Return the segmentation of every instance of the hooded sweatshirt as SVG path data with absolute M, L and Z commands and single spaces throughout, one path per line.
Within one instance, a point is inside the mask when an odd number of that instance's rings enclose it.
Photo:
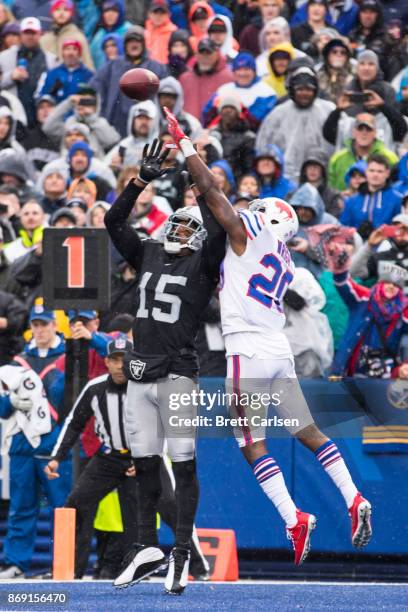
M 395 190 L 403 194 L 408 193 L 408 151 L 400 160 L 398 164 L 398 181 L 394 185 Z
M 166 64 L 168 60 L 168 45 L 171 34 L 177 30 L 177 26 L 172 23 L 168 14 L 167 16 L 167 20 L 161 25 L 157 27 L 153 25 L 151 19 L 147 19 L 145 23 L 145 38 L 147 47 L 152 58 L 153 59 L 161 63 Z
M 88 41 L 86 37 L 76 24 L 71 21 L 61 27 L 53 24 L 50 31 L 42 35 L 40 41 L 41 48 L 45 51 L 52 53 L 61 59 L 62 57 L 61 53 L 63 44 L 66 40 L 76 40 L 81 44 L 82 50 L 82 59 L 85 66 L 89 69 L 93 71 L 95 67 L 91 54 Z
M 105 44 L 109 41 L 113 41 L 117 48 L 119 57 L 124 57 L 124 48 L 123 37 L 117 33 L 111 32 L 105 35 L 101 42 L 101 47 L 105 57 L 105 64 L 109 61 L 106 55 L 105 48 Z
M 128 70 L 135 67 L 147 69 L 152 71 L 160 78 L 167 76 L 168 72 L 167 67 L 149 58 L 148 53 L 144 47 L 142 54 L 136 61 L 131 61 L 129 57 L 119 58 L 106 64 L 100 69 L 96 73 L 89 85 L 97 90 L 101 97 L 101 115 L 106 118 L 111 125 L 115 128 L 122 137 L 126 136 L 126 127 L 129 110 L 133 103 L 131 99 L 121 93 L 119 86 L 120 77 Z M 144 30 L 139 26 L 132 26 L 131 30 L 127 32 L 124 38 L 124 46 L 126 51 L 127 36 L 131 37 L 134 32 L 144 36 Z
M 231 189 L 231 193 L 234 193 L 236 189 L 236 183 L 234 175 L 231 167 L 229 163 L 224 159 L 220 159 L 209 165 L 210 169 L 217 167 L 221 169 L 224 173 L 229 184 Z
M 229 60 L 232 60 L 238 54 L 239 44 L 233 36 L 233 30 L 231 20 L 227 17 L 220 14 L 216 14 L 210 18 L 208 24 L 208 29 L 212 23 L 215 19 L 223 21 L 226 27 L 227 33 L 226 38 L 224 42 L 220 48 L 221 53 Z
M 257 176 L 261 184 L 261 188 L 259 198 L 274 197 L 285 199 L 289 193 L 294 191 L 297 186 L 284 175 L 285 164 L 283 152 L 277 145 L 272 145 L 263 151 L 261 150 L 256 152 L 256 159 L 263 156 L 268 157 L 272 157 L 277 167 L 274 175 L 271 180 L 267 180 L 259 175 L 257 173 Z
M 10 108 L 1 105 L 0 110 L 0 119 L 7 118 L 9 122 L 10 126 L 6 137 L 0 140 L 0 150 L 4 149 L 11 148 L 18 153 L 25 154 L 25 150 L 17 141 L 15 137 L 16 126 L 16 122 L 14 118 L 13 113 Z
M 213 69 L 209 72 L 201 73 L 196 59 L 191 70 L 180 75 L 180 82 L 184 91 L 185 103 L 185 110 L 194 116 L 199 119 L 206 103 L 218 87 L 233 80 L 233 75 L 227 64 L 226 58 L 220 55 Z
M 133 128 L 134 118 L 140 108 L 147 109 L 157 117 L 157 109 L 154 103 L 150 99 L 131 106 L 128 116 L 127 127 L 127 132 L 128 136 L 120 141 L 117 145 L 113 147 L 105 157 L 105 164 L 109 165 L 113 157 L 118 153 L 122 160 L 122 167 L 139 165 L 142 157 L 142 153 L 145 145 L 149 143 L 158 136 L 157 120 L 153 119 L 150 130 L 146 138 L 134 135 Z
M 289 201 L 289 202 L 295 209 L 299 206 L 313 210 L 313 218 L 307 223 L 301 223 L 299 219 L 299 230 L 295 237 L 308 238 L 307 229 L 312 226 L 320 224 L 338 224 L 338 220 L 333 216 L 325 211 L 324 203 L 317 189 L 309 183 L 305 183 L 298 188 Z M 291 250 L 291 255 L 296 267 L 305 267 L 317 277 L 322 273 L 322 266 L 312 252 L 301 253 Z
M 125 20 L 125 11 L 123 3 L 121 0 L 117 0 L 115 3 L 118 9 L 118 18 L 114 26 L 108 29 L 106 26 L 102 25 L 101 26 L 93 37 L 91 43 L 90 47 L 94 63 L 97 70 L 103 66 L 105 62 L 105 55 L 103 51 L 101 43 L 107 33 L 115 33 L 123 37 L 132 25 L 129 21 Z
M 340 217 L 341 224 L 357 228 L 364 222 L 370 221 L 374 229 L 378 228 L 381 224 L 390 224 L 394 216 L 401 213 L 401 194 L 387 184 L 385 187 L 374 192 L 370 192 L 366 183 L 359 188 L 359 193 L 345 200 L 344 209 Z
M 323 136 L 322 131 L 323 125 L 327 117 L 335 107 L 333 103 L 316 97 L 311 106 L 304 108 L 299 108 L 291 98 L 275 107 L 263 121 L 257 133 L 256 149 L 263 150 L 270 144 L 275 144 L 282 148 L 285 152 L 286 172 L 288 177 L 295 182 L 298 181 L 300 170 L 310 148 L 321 149 L 327 156 L 331 154 L 332 149 Z
M 276 92 L 278 98 L 284 97 L 287 93 L 286 84 L 285 86 L 286 79 L 286 75 L 278 75 L 274 72 L 272 63 L 271 58 L 272 54 L 276 52 L 281 51 L 287 52 L 292 60 L 296 57 L 295 51 L 291 43 L 286 42 L 273 46 L 269 51 L 268 56 L 267 67 L 269 76 L 265 76 L 263 80 L 267 84 Z
M 328 169 L 328 178 L 329 184 L 332 188 L 342 191 L 346 189 L 345 176 L 350 167 L 359 159 L 355 152 L 352 139 L 348 139 L 346 142 L 346 147 L 335 153 L 330 159 Z M 367 156 L 378 153 L 385 156 L 392 166 L 398 162 L 398 156 L 393 152 L 387 149 L 382 141 L 376 138 Z
M 164 91 L 174 93 L 177 97 L 176 101 L 172 111 L 178 120 L 185 134 L 193 141 L 199 136 L 202 131 L 202 127 L 200 121 L 195 117 L 189 113 L 184 111 L 184 94 L 183 89 L 180 83 L 176 78 L 169 76 L 160 81 L 159 87 L 157 95 Z M 160 109 L 158 98 L 156 100 L 156 107 L 159 109 L 155 121 L 158 131 L 166 129 L 168 125 L 166 117 Z
M 61 140 L 61 154 L 65 153 L 63 141 L 64 134 L 68 128 L 78 127 L 83 128 L 86 133 L 86 137 L 92 149 L 97 157 L 103 159 L 106 152 L 119 141 L 120 135 L 116 130 L 105 118 L 100 116 L 101 106 L 100 94 L 96 94 L 96 108 L 95 112 L 84 117 L 80 116 L 75 108 L 72 114 L 73 107 L 70 99 L 66 99 L 56 106 L 43 124 L 43 130 L 49 137 Z
M 259 43 L 261 52 L 256 59 L 257 70 L 257 74 L 262 77 L 263 76 L 268 75 L 269 71 L 268 66 L 268 60 L 270 52 L 270 47 L 267 43 L 266 31 L 272 26 L 281 30 L 284 37 L 284 42 L 291 44 L 290 31 L 289 25 L 286 19 L 280 16 L 268 21 L 262 29 L 259 35 Z M 305 53 L 297 49 L 294 49 L 295 57 L 306 57 Z
M 197 9 L 201 8 L 205 10 L 209 19 L 214 16 L 214 12 L 207 2 L 198 1 L 193 3 L 188 13 L 189 29 L 192 34 L 190 38 L 190 44 L 194 52 L 196 52 L 198 44 L 202 38 L 207 37 L 207 33 L 200 30 L 192 19 L 192 17 Z

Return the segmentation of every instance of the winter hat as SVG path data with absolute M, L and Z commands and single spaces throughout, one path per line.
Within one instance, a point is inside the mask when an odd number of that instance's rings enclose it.
M 80 42 L 80 41 L 73 39 L 66 39 L 68 40 L 64 40 L 62 44 L 62 49 L 63 49 L 68 46 L 72 46 L 76 48 L 79 52 L 81 55 L 82 53 L 82 46 Z
M 90 130 L 88 126 L 83 123 L 77 122 L 73 122 L 75 123 L 70 123 L 69 125 L 65 125 L 64 130 L 64 135 L 70 134 L 70 133 L 74 132 L 78 132 L 88 140 L 89 140 L 90 136 Z
M 229 106 L 235 108 L 239 114 L 241 111 L 241 104 L 240 100 L 236 96 L 230 95 L 226 95 L 219 98 L 218 110 L 220 113 L 222 109 Z
M 87 213 L 88 209 L 86 204 L 81 198 L 75 197 L 74 197 L 67 202 L 66 206 L 70 209 L 77 207 L 78 207 L 85 213 Z
M 235 71 L 241 68 L 248 68 L 256 72 L 256 64 L 255 59 L 251 53 L 247 52 L 240 52 L 234 59 L 232 65 L 232 70 Z
M 392 263 L 388 261 L 378 261 L 378 278 L 379 282 L 390 282 L 400 287 L 400 288 L 404 288 L 405 283 L 408 281 L 408 272 L 402 267 Z
M 345 182 L 347 186 L 349 186 L 351 177 L 354 172 L 357 172 L 363 176 L 365 176 L 366 171 L 367 167 L 367 162 L 363 160 L 359 160 L 351 166 L 348 170 L 345 175 Z
M 13 23 L 9 23 L 5 24 L 1 30 L 1 36 L 3 37 L 9 34 L 13 34 L 17 35 L 20 34 L 20 25 L 16 22 L 11 22 Z
M 92 180 L 82 177 L 73 180 L 71 183 L 67 193 L 67 196 L 69 199 L 77 197 L 74 193 L 76 189 L 79 185 L 84 184 L 93 197 L 93 200 L 95 200 L 97 196 L 97 188 L 95 184 Z
M 124 44 L 126 45 L 127 42 L 131 40 L 137 40 L 142 42 L 145 43 L 145 33 L 144 29 L 140 26 L 136 25 L 133 25 L 126 33 L 124 37 Z
M 234 192 L 236 188 L 236 184 L 233 172 L 231 167 L 228 162 L 224 159 L 220 159 L 210 164 L 209 168 L 211 169 L 215 167 L 217 167 L 221 169 L 224 173 L 228 182 Z
M 317 91 L 318 89 L 318 81 L 315 71 L 307 67 L 300 67 L 292 73 L 289 79 L 289 88 L 293 91 L 301 87 L 308 87 Z
M 161 10 L 165 12 L 169 12 L 169 8 L 167 2 L 167 0 L 155 0 L 151 3 L 149 11 Z
M 41 182 L 44 183 L 45 179 L 49 176 L 53 174 L 58 174 L 62 176 L 67 183 L 69 176 L 68 169 L 65 161 L 58 163 L 56 161 L 49 164 L 47 164 L 43 169 L 41 173 Z
M 73 212 L 67 207 L 61 207 L 52 214 L 49 221 L 50 226 L 53 227 L 59 219 L 63 218 L 67 218 L 74 224 L 72 225 L 76 225 L 76 218 Z
M 347 53 L 350 58 L 351 54 L 351 53 L 349 48 L 344 39 L 339 38 L 335 38 L 331 40 L 325 45 L 325 46 L 322 51 L 323 58 L 327 58 L 330 53 L 334 48 L 339 47 L 343 48 Z
M 363 62 L 367 62 L 374 63 L 379 69 L 379 60 L 377 54 L 373 51 L 369 49 L 360 52 L 358 55 L 357 59 L 358 63 Z
M 74 5 L 72 1 L 70 0 L 55 0 L 51 3 L 50 10 L 50 14 L 51 14 L 56 10 L 61 7 L 63 7 L 70 11 L 72 13 L 74 13 Z
M 89 164 L 91 161 L 93 156 L 93 152 L 88 143 L 82 141 L 78 141 L 71 145 L 68 152 L 68 157 L 70 164 L 75 153 L 79 151 L 83 151 L 86 155 L 88 158 Z

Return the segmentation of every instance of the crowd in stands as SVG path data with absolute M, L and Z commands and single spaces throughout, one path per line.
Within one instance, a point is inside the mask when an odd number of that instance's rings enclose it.
M 1 286 L 5 303 L 29 309 L 42 297 L 42 234 L 44 227 L 104 227 L 103 217 L 117 195 L 137 172 L 144 146 L 155 138 L 171 143 L 163 108 L 172 110 L 235 208 L 246 208 L 255 197 L 285 198 L 295 207 L 300 221 L 299 233 L 289 246 L 300 273 L 285 301 L 288 335 L 293 341 L 299 375 L 368 375 L 367 350 L 392 357 L 392 367 L 381 375 L 404 375 L 405 341 L 404 303 L 406 290 L 408 231 L 408 27 L 406 4 L 397 0 L 284 0 L 192 1 L 161 0 L 132 3 L 123 0 L 87 1 L 58 0 L 41 2 L 6 2 L 0 5 L 0 173 Z M 165 162 L 175 169 L 145 189 L 134 207 L 133 224 L 145 235 L 160 239 L 165 221 L 174 209 L 195 203 L 182 155 L 174 149 Z M 101 318 L 104 330 L 119 311 L 135 315 L 132 296 L 138 276 L 113 252 L 113 309 Z M 327 234 L 320 233 L 321 245 L 310 239 L 311 230 L 322 225 L 354 228 L 352 254 L 348 243 L 342 247 L 352 275 L 340 276 L 327 253 Z M 119 88 L 120 77 L 131 67 L 149 68 L 161 79 L 158 94 L 140 103 L 125 96 Z M 5 345 L 4 364 L 21 344 L 24 319 L 19 326 L 11 322 L 0 330 L 0 343 Z M 216 295 L 211 322 L 204 321 L 199 352 L 212 351 L 210 326 L 220 328 Z M 315 326 L 308 339 L 296 344 L 296 328 L 306 315 Z M 368 308 L 368 326 L 355 322 L 355 307 L 345 289 L 350 287 L 360 309 Z M 203 374 L 224 373 L 224 362 L 203 358 Z M 383 285 L 396 276 L 396 296 L 388 297 Z M 314 333 L 323 334 L 327 341 L 317 354 Z M 393 335 L 388 321 L 398 316 Z
M 277 196 L 290 202 L 299 216 L 300 232 L 288 245 L 298 270 L 285 298 L 286 332 L 291 343 L 299 377 L 350 376 L 408 378 L 408 2 L 404 0 L 40 0 L 2 0 L 0 10 L 0 366 L 15 362 L 21 355 L 37 373 L 58 358 L 57 368 L 43 384 L 57 411 L 54 425 L 58 431 L 65 413 L 60 407 L 65 336 L 90 341 L 89 378 L 105 373 L 106 333 L 128 333 L 135 310 L 134 294 L 139 275 L 112 249 L 112 307 L 104 312 L 49 313 L 41 306 L 42 288 L 43 231 L 47 227 L 104 227 L 104 216 L 118 194 L 137 173 L 144 146 L 155 138 L 171 144 L 163 107 L 171 109 L 235 208 L 247 208 L 252 199 Z M 174 209 L 196 204 L 182 154 L 173 148 L 165 163 L 173 170 L 148 186 L 135 204 L 131 222 L 142 235 L 160 239 L 165 221 Z M 218 301 L 215 293 L 203 319 L 199 340 L 202 376 L 225 374 L 225 367 Z M 5 546 L 7 564 L 26 572 L 31 557 L 38 499 L 32 499 L 22 526 L 14 523 Z M 125 96 L 118 87 L 121 76 L 132 67 L 151 69 L 160 79 L 158 94 L 140 103 Z M 57 506 L 70 489 L 63 474 L 58 489 L 51 487 L 50 504 Z M 0 416 L 8 419 L 14 410 L 25 410 L 17 401 L 0 405 Z M 56 436 L 51 432 L 39 450 L 50 453 Z M 18 491 L 11 497 L 18 518 L 21 504 Z M 24 541 L 16 545 L 12 538 L 24 532 Z M 17 441 L 10 452 L 22 453 Z

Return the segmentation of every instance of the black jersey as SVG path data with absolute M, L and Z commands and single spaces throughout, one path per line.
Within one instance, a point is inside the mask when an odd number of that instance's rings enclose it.
M 203 202 L 200 206 L 208 236 L 201 249 L 186 256 L 179 256 L 166 253 L 163 243 L 153 240 L 141 240 L 127 220 L 135 201 L 142 190 L 130 182 L 105 216 L 105 223 L 115 246 L 129 264 L 136 269 L 139 275 L 139 281 L 136 294 L 137 308 L 133 332 L 135 353 L 142 353 L 148 355 L 167 355 L 172 357 L 171 371 L 178 374 L 193 376 L 197 373 L 198 366 L 195 351 L 195 339 L 198 331 L 200 316 L 207 305 L 218 281 L 219 269 L 225 250 L 225 234 Z

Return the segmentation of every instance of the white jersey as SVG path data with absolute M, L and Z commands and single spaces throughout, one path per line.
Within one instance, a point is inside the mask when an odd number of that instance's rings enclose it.
M 240 209 L 238 212 L 245 226 L 247 237 L 246 251 L 239 257 L 229 245 L 221 269 L 222 286 L 220 297 L 222 329 L 226 344 L 227 355 L 235 354 L 254 355 L 261 357 L 287 357 L 293 355 L 283 330 L 286 321 L 282 302 L 284 294 L 294 275 L 294 265 L 286 245 L 265 226 L 265 218 L 263 213 Z

